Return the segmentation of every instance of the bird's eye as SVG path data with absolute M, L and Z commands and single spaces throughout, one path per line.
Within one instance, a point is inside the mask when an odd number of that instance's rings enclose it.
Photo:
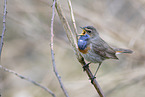
M 86 31 L 89 33 L 93 32 L 89 30 L 90 31 Z

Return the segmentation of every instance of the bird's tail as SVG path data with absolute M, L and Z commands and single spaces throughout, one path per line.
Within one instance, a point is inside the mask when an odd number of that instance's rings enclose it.
M 116 54 L 127 53 L 133 53 L 133 51 L 128 49 L 116 48 L 113 49 L 116 51 Z

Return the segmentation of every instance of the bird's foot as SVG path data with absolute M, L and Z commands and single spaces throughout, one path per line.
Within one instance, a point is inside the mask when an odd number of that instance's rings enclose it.
M 93 83 L 93 82 L 96 77 L 94 76 L 91 78 L 90 78 L 92 85 Z
M 90 63 L 88 63 L 83 66 L 83 71 L 87 70 L 85 69 L 88 68 Z

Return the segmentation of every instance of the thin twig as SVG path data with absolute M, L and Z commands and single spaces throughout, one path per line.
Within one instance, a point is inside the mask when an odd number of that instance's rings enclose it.
M 0 69 L 4 70 L 5 71 L 13 74 L 20 78 L 25 80 L 43 89 L 54 97 L 56 97 L 54 93 L 49 89 L 48 88 L 41 85 L 35 81 L 22 75 L 18 73 L 16 73 L 16 72 L 6 68 L 1 65 L 0 64 Z
M 0 64 L 0 69 L 1 69 L 5 71 L 13 74 L 20 78 L 25 80 L 43 89 L 49 93 L 54 97 L 56 97 L 54 93 L 49 89 L 41 85 L 35 81 L 34 81 L 29 78 L 23 76 L 13 71 L 6 68 L 1 65 Z M 6 18 L 7 10 L 7 6 L 6 6 L 7 4 L 7 0 L 4 0 L 4 9 L 3 22 L 3 30 L 1 36 L 0 50 L 0 58 L 1 56 L 1 55 L 3 44 L 4 35 L 6 30 Z
M 73 38 L 73 34 L 67 20 L 66 19 L 63 13 L 60 5 L 59 0 L 57 0 L 56 5 L 55 6 L 60 19 L 62 23 L 68 38 L 68 39 L 72 46 L 74 51 L 78 58 L 79 59 L 83 58 L 81 57 L 79 56 L 81 56 L 79 52 L 78 51 L 77 46 L 75 42 L 75 39 Z
M 68 2 L 69 7 L 71 16 L 71 18 L 74 30 L 76 39 L 78 42 L 78 35 L 77 37 L 78 34 L 76 24 L 73 11 L 71 1 L 69 0 L 67 0 Z
M 3 44 L 3 42 L 4 34 L 6 30 L 6 19 L 7 9 L 7 5 L 6 7 L 7 3 L 7 0 L 4 0 L 4 10 L 3 14 L 4 12 L 3 19 L 3 28 L 1 36 L 0 51 L 0 57 L 1 59 L 1 55 Z
M 79 53 L 74 40 L 75 40 L 73 36 L 72 32 L 68 23 L 68 22 L 63 13 L 60 5 L 59 0 L 57 0 L 56 5 L 57 6 L 55 6 L 60 19 L 62 23 L 68 38 L 70 43 L 71 43 L 72 47 L 73 47 L 73 51 L 74 50 L 78 60 L 81 64 L 83 66 L 86 64 L 83 57 L 79 54 L 81 53 Z M 93 84 L 95 88 L 100 96 L 101 97 L 105 97 L 103 92 L 101 88 L 96 80 L 97 79 L 94 79 L 92 84 Z M 86 72 L 89 78 L 93 78 L 93 75 L 89 68 L 86 68 Z
M 69 97 L 67 92 L 66 89 L 65 89 L 60 76 L 59 75 L 57 71 L 55 61 L 53 47 L 53 40 L 54 36 L 53 31 L 53 27 L 55 12 L 55 6 L 56 0 L 53 1 L 52 9 L 52 13 L 51 26 L 51 53 L 53 68 L 56 76 L 63 91 L 66 97 Z

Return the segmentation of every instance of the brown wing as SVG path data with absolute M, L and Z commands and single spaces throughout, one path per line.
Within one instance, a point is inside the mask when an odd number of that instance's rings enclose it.
M 105 41 L 100 38 L 96 38 L 95 40 L 94 38 L 92 42 L 91 40 L 92 45 L 92 49 L 93 49 L 95 53 L 103 57 L 103 58 L 112 59 L 118 59 L 115 54 L 117 52 L 111 48 Z

